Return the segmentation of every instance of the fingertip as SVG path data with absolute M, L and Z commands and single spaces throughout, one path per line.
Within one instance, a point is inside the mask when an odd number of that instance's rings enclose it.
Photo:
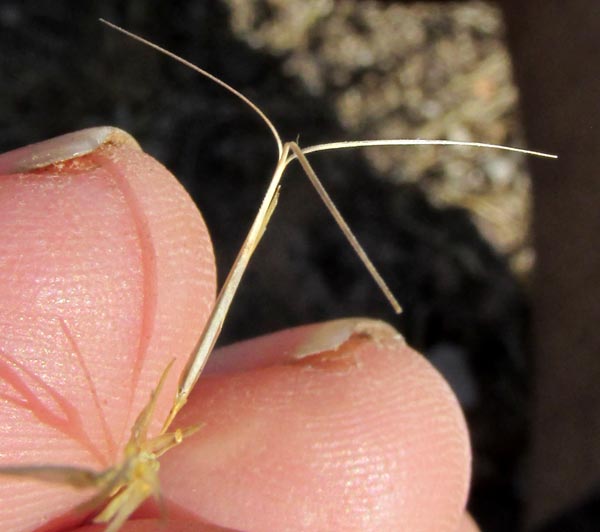
M 160 519 L 133 519 L 128 521 L 120 528 L 120 532 L 239 532 L 234 529 L 224 528 L 217 525 L 202 523 L 193 520 L 183 521 L 167 521 Z M 74 529 L 73 532 L 104 532 L 107 525 L 96 525 L 87 525 Z
M 469 512 L 464 512 L 463 516 L 458 529 L 457 528 L 457 532 L 481 532 L 481 530 Z
M 180 423 L 185 424 L 202 420 L 207 424 L 203 430 L 165 458 L 163 465 L 165 496 L 214 522 L 240 529 L 277 529 L 309 522 L 312 529 L 397 529 L 399 522 L 405 530 L 455 531 L 464 510 L 470 475 L 470 448 L 464 419 L 454 395 L 436 370 L 396 334 L 350 335 L 339 347 L 299 358 L 292 356 L 303 337 L 314 337 L 324 325 L 315 325 L 264 337 L 230 348 L 225 354 L 239 360 L 256 357 L 260 362 L 255 368 L 248 362 L 242 371 L 217 372 L 201 381 Z M 260 353 L 261 348 L 270 353 L 266 358 Z
M 117 128 L 108 126 L 100 126 L 86 129 L 62 135 L 12 150 L 0 155 L 0 174 L 8 174 L 25 172 L 84 156 L 96 150 L 102 145 L 127 146 L 138 150 L 142 150 L 136 140 L 126 132 Z
M 96 128 L 24 148 L 1 157 L 0 224 L 0 397 L 0 465 L 65 465 L 97 470 L 109 469 L 120 460 L 130 429 L 168 362 L 177 356 L 177 363 L 159 400 L 154 428 L 158 428 L 168 409 L 177 384 L 177 374 L 194 346 L 214 302 L 215 268 L 209 235 L 201 215 L 181 185 L 161 164 L 142 152 L 129 135 L 112 128 Z M 50 520 L 59 519 L 88 495 L 66 487 L 39 482 L 1 479 L 0 492 L 0 529 L 33 529 Z

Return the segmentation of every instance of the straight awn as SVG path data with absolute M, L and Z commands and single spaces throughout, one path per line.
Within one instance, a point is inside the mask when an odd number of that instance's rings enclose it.
M 302 148 L 295 142 L 283 142 L 276 128 L 262 110 L 241 93 L 218 78 L 168 51 L 106 21 L 101 22 L 180 62 L 216 83 L 240 99 L 258 115 L 271 131 L 277 145 L 278 161 L 255 219 L 218 297 L 196 347 L 181 375 L 176 397 L 159 433 L 151 437 L 147 432 L 153 417 L 157 399 L 165 381 L 170 366 L 165 370 L 150 399 L 135 421 L 121 463 L 102 471 L 96 471 L 74 467 L 37 465 L 0 467 L 1 474 L 69 485 L 76 488 L 96 488 L 96 493 L 85 505 L 86 510 L 91 511 L 103 507 L 93 521 L 107 524 L 107 532 L 116 532 L 147 497 L 159 495 L 159 459 L 163 454 L 199 429 L 200 425 L 171 430 L 174 420 L 187 401 L 212 351 L 247 265 L 263 234 L 276 207 L 282 177 L 288 165 L 297 160 L 353 248 L 395 311 L 401 312 L 400 306 L 333 203 L 311 166 L 306 156 L 315 152 L 375 146 L 433 145 L 468 146 L 506 150 L 544 157 L 555 157 L 542 153 L 490 144 L 441 140 L 370 140 L 328 143 Z

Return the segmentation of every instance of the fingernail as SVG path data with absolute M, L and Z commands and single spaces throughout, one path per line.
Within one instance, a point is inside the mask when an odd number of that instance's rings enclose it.
M 139 149 L 139 145 L 133 137 L 124 131 L 110 126 L 104 126 L 85 129 L 64 135 L 16 149 L 0 155 L 0 173 L 4 174 L 24 172 L 82 156 L 95 150 L 100 146 L 105 144 L 126 145 Z
M 392 339 L 404 341 L 402 335 L 392 326 L 382 321 L 365 318 L 349 318 L 330 321 L 322 324 L 314 329 L 301 344 L 297 346 L 292 354 L 292 358 L 297 360 L 327 351 L 335 351 L 352 338 L 361 337 L 370 339 L 376 342 L 381 340 Z

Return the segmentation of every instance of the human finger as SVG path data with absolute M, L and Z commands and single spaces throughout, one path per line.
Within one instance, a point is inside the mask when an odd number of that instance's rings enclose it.
M 204 222 L 188 195 L 167 170 L 141 151 L 131 136 L 113 128 L 94 128 L 11 152 L 0 157 L 0 378 L 0 465 L 70 465 L 99 471 L 121 462 L 123 449 L 134 421 L 171 358 L 178 358 L 163 393 L 158 399 L 156 419 L 151 429 L 156 432 L 172 401 L 178 374 L 198 337 L 212 305 L 215 289 L 215 271 L 210 242 Z M 28 531 L 52 520 L 55 524 L 80 520 L 82 515 L 69 511 L 91 494 L 60 485 L 3 477 L 0 483 L 0 529 Z
M 181 416 L 176 420 L 178 427 L 203 422 L 203 429 L 165 456 L 161 468 L 164 500 L 213 523 L 241 530 L 392 530 L 456 532 L 463 515 L 470 477 L 470 448 L 463 416 L 456 400 L 445 381 L 422 356 L 410 348 L 390 326 L 364 319 L 343 320 L 293 329 L 241 343 L 216 353 Z

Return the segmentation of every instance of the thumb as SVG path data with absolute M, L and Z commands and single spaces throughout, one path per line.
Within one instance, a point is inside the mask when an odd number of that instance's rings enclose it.
M 163 419 L 173 396 L 178 375 L 208 315 L 215 293 L 215 274 L 210 241 L 204 222 L 183 188 L 162 166 L 142 152 L 132 138 L 115 128 L 93 128 L 0 155 L 0 401 L 0 465 L 65 465 L 101 470 L 117 463 L 134 420 L 170 359 L 177 359 L 157 408 L 156 423 Z M 0 530 L 30 530 L 52 521 L 56 526 L 66 521 L 65 513 L 90 495 L 57 485 L 3 478 L 0 484 Z

